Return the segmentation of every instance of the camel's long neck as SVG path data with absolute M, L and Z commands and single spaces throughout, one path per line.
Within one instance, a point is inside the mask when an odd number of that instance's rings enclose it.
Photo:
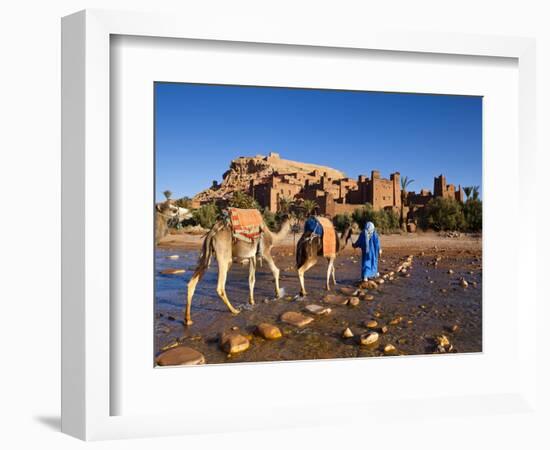
M 347 243 L 347 237 L 350 230 L 349 228 L 346 228 L 341 234 L 339 237 L 339 251 L 345 250 L 344 249 Z
M 277 244 L 283 240 L 285 239 L 289 232 L 291 227 L 290 222 L 289 220 L 285 220 L 281 225 L 281 229 L 277 232 L 270 232 L 272 236 L 273 242 L 273 244 Z

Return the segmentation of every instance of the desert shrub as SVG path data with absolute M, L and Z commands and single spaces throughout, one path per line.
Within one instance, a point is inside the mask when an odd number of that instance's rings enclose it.
M 346 228 L 347 226 L 351 225 L 352 221 L 352 217 L 348 214 L 346 213 L 344 214 L 338 214 L 334 216 L 333 222 L 335 227 L 338 232 L 343 232 Z
M 452 198 L 437 197 L 429 201 L 425 208 L 424 207 L 419 215 L 419 224 L 423 229 L 431 228 L 437 231 L 453 231 L 465 229 L 466 225 L 463 210 L 461 204 Z
M 232 207 L 246 209 L 259 209 L 259 205 L 254 198 L 247 194 L 241 191 L 234 191 L 232 197 L 229 202 L 229 206 Z
M 376 212 L 375 217 L 375 225 L 381 232 L 386 233 L 393 232 L 399 229 L 400 221 L 399 214 L 392 209 L 384 209 Z
M 464 203 L 463 208 L 464 217 L 467 230 L 473 232 L 478 232 L 482 230 L 482 202 L 477 199 L 470 198 Z
M 218 219 L 220 212 L 219 208 L 213 203 L 208 203 L 193 211 L 193 219 L 194 223 L 190 223 L 185 225 L 199 225 L 204 228 L 210 229 Z
M 277 216 L 276 214 L 267 209 L 265 209 L 262 214 L 265 223 L 271 231 L 275 231 L 277 227 L 278 223 Z
M 187 209 L 191 209 L 192 207 L 192 199 L 189 197 L 183 197 L 181 198 L 176 200 L 175 203 L 178 207 L 186 208 Z
M 366 223 L 370 221 L 376 224 L 375 221 L 375 212 L 372 207 L 371 203 L 367 203 L 361 208 L 355 209 L 352 214 L 353 221 L 357 223 L 361 230 L 363 229 Z
M 362 230 L 367 222 L 372 222 L 380 233 L 387 233 L 395 231 L 399 229 L 399 215 L 391 209 L 384 209 L 377 211 L 374 210 L 371 205 L 367 203 L 363 208 L 356 209 L 352 215 L 353 222 L 354 220 Z

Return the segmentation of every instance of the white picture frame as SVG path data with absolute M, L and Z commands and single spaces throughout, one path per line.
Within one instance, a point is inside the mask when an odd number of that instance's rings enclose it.
M 302 48 L 361 49 L 381 51 L 511 58 L 518 61 L 519 98 L 518 103 L 519 169 L 518 198 L 526 199 L 515 205 L 526 221 L 535 214 L 534 200 L 528 194 L 535 184 L 530 176 L 535 167 L 535 44 L 533 39 L 438 33 L 403 33 L 380 30 L 338 30 L 337 34 L 327 31 L 317 35 L 305 31 L 283 30 L 261 23 L 252 23 L 245 27 L 234 28 L 228 23 L 194 23 L 192 18 L 167 15 L 88 10 L 65 17 L 62 23 L 62 147 L 62 412 L 62 431 L 85 440 L 154 436 L 265 427 L 265 419 L 270 418 L 269 427 L 304 425 L 352 418 L 355 414 L 374 415 L 374 406 L 353 400 L 344 400 L 332 409 L 325 404 L 307 404 L 278 415 L 276 409 L 255 413 L 256 418 L 241 425 L 224 419 L 225 410 L 214 405 L 211 409 L 218 410 L 206 420 L 206 412 L 184 416 L 177 414 L 132 414 L 112 415 L 111 337 L 114 333 L 110 307 L 111 285 L 110 275 L 111 253 L 111 185 L 116 174 L 111 171 L 110 153 L 111 139 L 110 120 L 111 94 L 110 89 L 111 35 L 136 36 L 263 44 L 280 44 L 298 46 Z M 445 404 L 457 414 L 496 413 L 504 407 L 519 412 L 535 408 L 536 388 L 536 329 L 529 320 L 529 311 L 536 310 L 536 294 L 525 287 L 513 333 L 521 362 L 517 380 L 511 388 L 498 394 L 487 395 L 466 393 L 461 399 L 455 397 L 428 399 L 400 398 L 409 415 L 423 412 L 422 404 L 431 401 Z M 536 236 L 526 234 L 519 259 L 536 261 Z M 275 371 L 282 373 L 274 364 L 247 367 L 265 378 Z M 526 268 L 517 267 L 516 278 L 527 277 Z M 292 363 L 304 367 L 309 363 Z

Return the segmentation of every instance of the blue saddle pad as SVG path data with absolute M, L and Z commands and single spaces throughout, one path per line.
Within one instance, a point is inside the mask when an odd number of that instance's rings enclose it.
M 307 219 L 304 226 L 304 232 L 309 232 L 313 233 L 322 237 L 323 235 L 323 229 L 321 225 L 318 220 L 314 217 L 312 216 Z

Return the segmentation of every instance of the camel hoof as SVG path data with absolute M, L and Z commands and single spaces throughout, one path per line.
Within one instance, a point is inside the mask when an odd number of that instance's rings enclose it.
M 251 305 L 255 305 L 255 304 L 254 300 L 249 300 L 249 304 Z
M 241 311 L 234 309 L 236 310 L 232 310 L 231 313 L 234 315 L 238 315 L 240 312 Z
M 192 325 L 193 323 L 194 322 L 190 319 L 186 319 L 185 321 L 185 325 L 188 326 Z

